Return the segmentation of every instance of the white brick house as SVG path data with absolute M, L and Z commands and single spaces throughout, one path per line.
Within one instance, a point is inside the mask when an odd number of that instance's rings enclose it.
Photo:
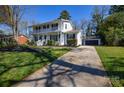
M 37 43 L 37 45 L 46 45 L 48 40 L 53 40 L 57 42 L 59 46 L 60 45 L 67 45 L 67 39 L 74 38 L 77 40 L 77 45 L 81 45 L 82 43 L 81 36 L 81 32 L 79 30 L 75 30 L 71 21 L 62 19 L 58 19 L 48 22 L 46 22 L 41 24 L 30 26 L 30 30 L 32 30 L 32 33 L 31 33 L 34 39 Z

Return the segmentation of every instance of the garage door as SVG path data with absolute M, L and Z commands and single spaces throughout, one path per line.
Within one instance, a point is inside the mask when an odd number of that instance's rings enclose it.
M 85 40 L 85 45 L 98 45 L 98 40 Z

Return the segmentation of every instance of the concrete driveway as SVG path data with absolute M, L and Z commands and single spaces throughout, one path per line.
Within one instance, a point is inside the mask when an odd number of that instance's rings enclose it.
M 71 51 L 67 53 L 51 64 L 37 71 L 31 75 L 26 78 L 15 85 L 13 86 L 20 87 L 104 87 L 111 86 L 111 84 L 109 78 L 108 79 L 106 73 L 104 70 L 103 66 L 97 53 L 94 47 L 92 46 L 81 46 L 77 48 L 76 48 Z

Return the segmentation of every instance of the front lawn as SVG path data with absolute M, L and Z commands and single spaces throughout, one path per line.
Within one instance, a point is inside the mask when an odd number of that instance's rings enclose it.
M 124 86 L 124 47 L 104 47 L 100 46 L 102 47 L 96 47 L 96 49 L 100 57 L 107 72 L 109 77 L 110 77 L 111 81 L 113 86 Z
M 17 82 L 18 81 L 22 80 L 24 78 L 38 69 L 41 68 L 47 64 L 53 61 L 70 50 L 70 48 L 58 48 L 60 49 L 53 48 L 55 49 L 49 48 L 38 48 L 37 51 L 30 50 L 30 51 L 25 49 L 25 51 L 0 51 L 0 86 L 9 86 Z

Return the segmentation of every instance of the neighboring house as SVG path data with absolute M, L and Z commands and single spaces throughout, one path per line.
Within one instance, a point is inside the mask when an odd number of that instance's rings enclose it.
M 17 43 L 21 45 L 26 44 L 28 40 L 28 37 L 24 35 L 19 35 L 18 38 Z M 0 41 L 3 40 L 4 41 L 9 40 L 13 38 L 14 40 L 13 35 L 8 35 L 0 34 Z
M 77 41 L 77 45 L 81 45 L 82 43 L 81 36 L 81 32 L 79 30 L 75 30 L 71 21 L 62 19 L 58 19 L 48 22 L 44 23 L 31 26 L 29 26 L 29 28 L 34 40 L 37 41 L 37 45 L 47 45 L 48 40 L 52 40 L 57 41 L 55 42 L 59 45 L 68 45 L 67 42 L 68 39 L 76 39 Z
M 24 35 L 19 35 L 18 38 L 18 42 L 17 40 L 18 44 L 22 45 L 27 43 L 28 39 L 28 37 Z

